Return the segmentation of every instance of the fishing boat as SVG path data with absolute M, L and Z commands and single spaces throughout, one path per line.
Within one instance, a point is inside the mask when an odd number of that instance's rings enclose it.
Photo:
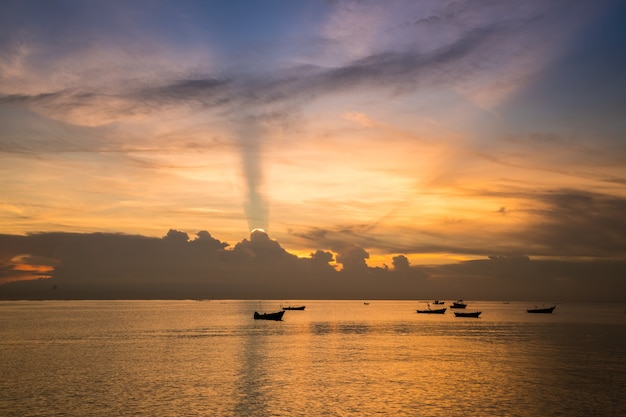
M 307 306 L 289 306 L 285 307 L 282 307 L 283 310 L 305 310 L 305 307 Z
M 453 303 L 450 308 L 458 309 L 462 309 L 466 308 L 467 304 L 462 301 L 464 300 L 458 300 L 454 302 Z
M 261 314 L 255 311 L 254 314 L 254 319 L 257 320 L 273 320 L 278 321 L 282 320 L 282 318 L 285 312 L 285 310 L 280 311 L 271 313 L 261 313 Z
M 478 318 L 481 313 L 481 311 L 477 311 L 473 312 L 454 312 L 455 316 L 458 317 L 471 317 Z
M 556 306 L 552 306 L 550 307 L 545 308 L 541 308 L 527 309 L 528 314 L 529 313 L 550 314 L 552 313 Z
M 431 309 L 430 304 L 428 304 L 428 308 L 424 310 L 417 309 L 417 313 L 424 314 L 444 314 L 446 310 L 446 308 L 435 309 Z
M 441 301 L 437 299 L 436 298 L 433 302 L 433 304 L 438 305 L 442 305 L 446 303 L 443 301 Z

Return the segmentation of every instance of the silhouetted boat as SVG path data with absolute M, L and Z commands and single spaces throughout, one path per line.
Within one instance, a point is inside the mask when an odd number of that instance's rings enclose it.
M 417 313 L 424 314 L 444 314 L 446 310 L 446 308 L 435 309 L 431 309 L 429 303 L 428 305 L 428 309 L 424 310 L 417 310 Z
M 305 306 L 288 306 L 286 307 L 282 307 L 283 310 L 305 310 Z
M 552 306 L 552 307 L 543 308 L 527 309 L 528 314 L 529 313 L 533 313 L 550 314 L 552 313 L 556 306 Z
M 477 311 L 473 312 L 454 312 L 455 316 L 458 317 L 473 317 L 478 318 L 481 313 L 481 311 Z
M 285 312 L 283 309 L 282 311 L 271 313 L 265 313 L 259 314 L 259 313 L 255 311 L 254 314 L 254 319 L 257 320 L 273 320 L 278 321 L 282 320 L 282 318 Z
M 443 301 L 437 300 L 437 299 L 433 301 L 433 304 L 438 305 L 442 305 L 446 303 Z
M 453 303 L 450 308 L 459 309 L 464 309 L 468 305 L 461 300 L 458 300 L 454 302 Z

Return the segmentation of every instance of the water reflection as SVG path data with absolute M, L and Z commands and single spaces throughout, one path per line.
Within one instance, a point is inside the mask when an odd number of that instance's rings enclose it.
M 237 402 L 235 406 L 235 411 L 236 415 L 259 415 L 257 416 L 269 415 L 267 409 L 267 399 L 265 396 L 267 388 L 268 373 L 273 371 L 267 368 L 265 360 L 267 345 L 265 342 L 267 336 L 256 330 L 244 332 L 245 335 L 239 361 L 240 369 L 237 375 L 236 388 L 236 396 Z M 272 325 L 280 325 L 280 323 L 262 323 Z
M 519 415 L 626 415 L 626 403 L 621 392 L 626 384 L 626 319 L 621 305 L 616 314 L 607 307 L 559 305 L 558 312 L 548 317 L 528 317 L 522 304 L 472 303 L 484 311 L 480 319 L 468 321 L 449 316 L 423 317 L 415 313 L 415 302 L 372 301 L 370 306 L 348 301 L 309 301 L 304 312 L 287 312 L 282 322 L 254 321 L 252 315 L 257 303 L 243 301 L 209 302 L 158 302 L 88 302 L 28 304 L 28 308 L 11 308 L 10 304 L 1 305 L 3 337 L 0 341 L 0 390 L 0 415 L 117 415 L 122 416 L 209 415 L 223 416 L 370 415 L 421 416 L 479 415 L 484 416 Z

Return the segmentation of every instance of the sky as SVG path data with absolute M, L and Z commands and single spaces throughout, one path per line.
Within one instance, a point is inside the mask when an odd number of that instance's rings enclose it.
M 366 298 L 425 297 L 626 300 L 626 48 L 626 5 L 619 1 L 255 1 L 4 1 L 0 10 L 0 298 L 23 297 L 54 282 L 53 297 L 154 297 L 176 293 L 172 273 L 194 276 L 179 296 Z M 103 267 L 97 274 L 84 262 L 87 258 Z M 86 290 L 60 294 L 67 286 Z M 224 276 L 239 277 L 218 286 Z M 111 282 L 128 275 L 117 287 Z

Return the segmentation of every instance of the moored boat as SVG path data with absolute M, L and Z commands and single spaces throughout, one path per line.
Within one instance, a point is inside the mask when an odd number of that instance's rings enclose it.
M 467 304 L 462 301 L 464 300 L 458 300 L 454 302 L 453 303 L 450 308 L 458 309 L 462 309 L 466 308 Z
M 261 313 L 261 314 L 255 311 L 254 314 L 254 319 L 257 320 L 273 320 L 278 321 L 282 320 L 282 318 L 285 312 L 285 310 L 280 311 L 271 313 Z
M 433 304 L 437 305 L 441 305 L 445 304 L 445 302 L 437 299 L 436 298 L 433 302 Z
M 431 309 L 430 304 L 428 304 L 428 308 L 424 310 L 424 309 L 421 310 L 419 309 L 418 308 L 417 313 L 424 314 L 444 314 L 446 310 L 446 308 L 435 309 Z
M 283 310 L 305 310 L 305 307 L 307 306 L 289 306 L 285 307 L 282 307 Z
M 455 316 L 458 317 L 472 317 L 477 318 L 480 316 L 481 312 L 482 311 L 476 311 L 474 312 L 454 312 Z
M 527 312 L 530 313 L 547 314 L 551 314 L 554 310 L 556 306 L 550 306 L 552 307 L 542 308 L 527 309 Z

